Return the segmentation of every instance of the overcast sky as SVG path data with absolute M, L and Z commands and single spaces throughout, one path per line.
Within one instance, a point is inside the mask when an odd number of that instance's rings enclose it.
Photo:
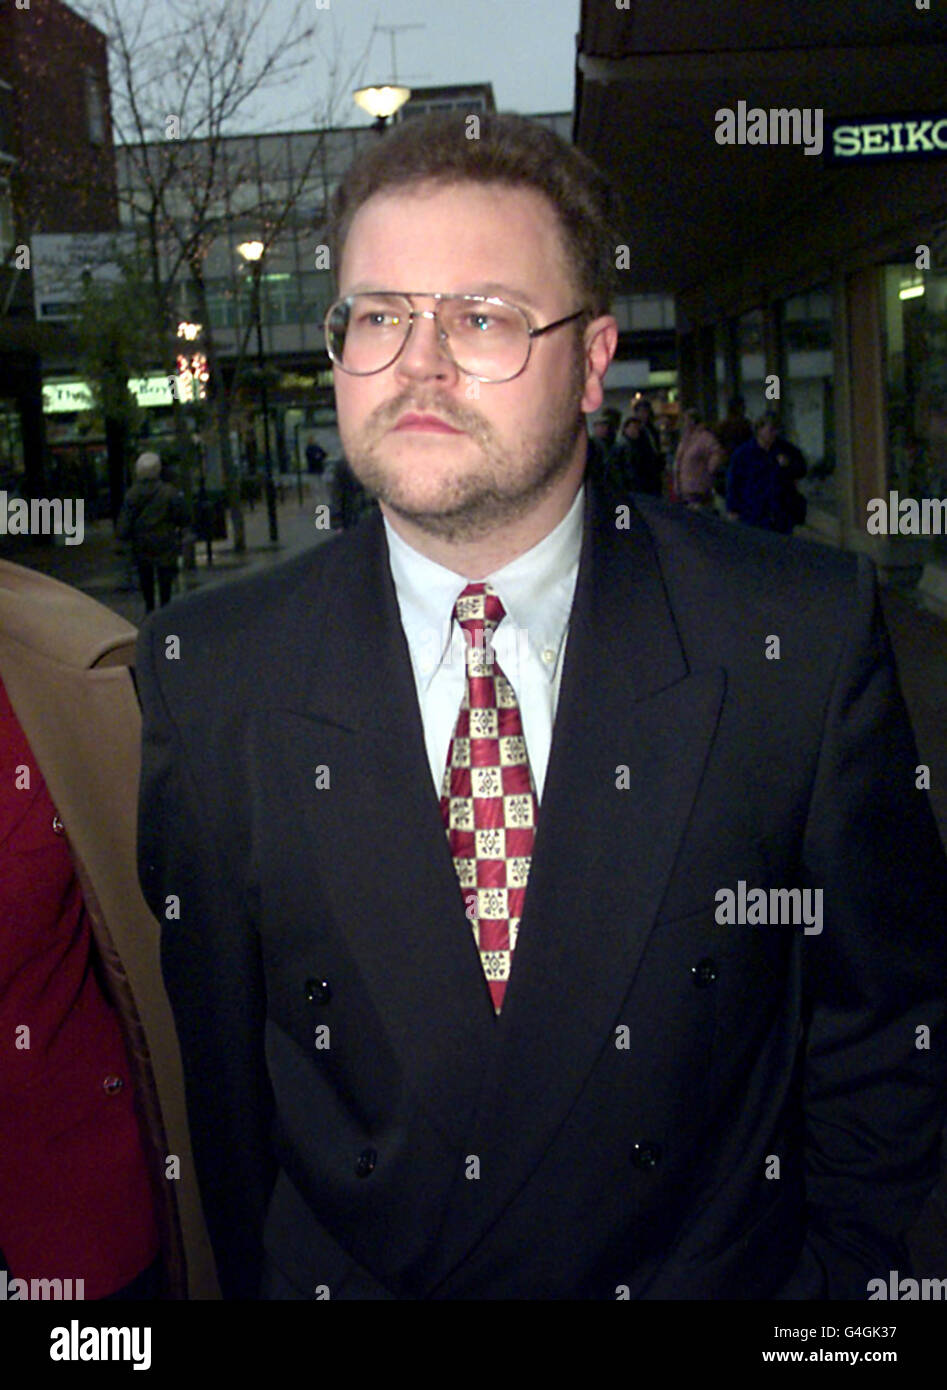
M 284 39 L 298 7 L 297 31 L 313 25 L 316 34 L 303 50 L 296 46 L 275 82 L 253 94 L 228 127 L 229 134 L 312 128 L 325 123 L 329 89 L 336 88 L 331 121 L 338 125 L 366 124 L 370 119 L 350 99 L 354 85 L 381 84 L 396 75 L 405 85 L 428 86 L 491 82 L 498 108 L 529 114 L 571 111 L 574 98 L 575 40 L 580 18 L 580 0 L 219 0 L 232 20 L 243 12 L 254 19 L 265 13 L 244 75 L 248 78 Z M 117 57 L 121 47 L 112 33 L 117 22 L 134 52 L 136 91 L 148 80 L 150 138 L 163 138 L 164 123 L 181 90 L 174 80 L 167 83 L 167 113 L 162 108 L 163 69 L 170 68 L 183 82 L 191 64 L 176 64 L 177 44 L 199 53 L 197 29 L 192 16 L 200 14 L 212 22 L 218 6 L 199 8 L 202 0 L 70 0 L 73 7 L 111 35 L 113 109 L 119 117 L 123 84 Z M 333 85 L 328 72 L 333 62 L 340 73 Z M 393 72 L 392 27 L 397 71 Z M 361 62 L 361 78 L 352 81 Z
M 331 54 L 337 45 L 342 68 L 351 68 L 365 48 L 375 22 L 380 26 L 423 25 L 395 33 L 398 76 L 408 85 L 431 85 L 492 81 L 498 107 L 529 113 L 571 110 L 574 96 L 575 37 L 579 23 L 579 0 L 329 0 L 328 10 L 317 9 L 317 0 L 306 0 L 324 36 L 323 47 Z M 277 90 L 259 95 L 244 129 L 304 128 L 312 124 L 316 78 L 324 82 L 325 65 L 317 62 L 313 68 Z M 365 73 L 366 84 L 391 78 L 391 35 L 381 31 L 375 35 Z M 271 32 L 280 32 L 293 9 L 293 0 L 271 0 Z M 344 103 L 338 124 L 358 124 L 364 119 L 353 103 Z

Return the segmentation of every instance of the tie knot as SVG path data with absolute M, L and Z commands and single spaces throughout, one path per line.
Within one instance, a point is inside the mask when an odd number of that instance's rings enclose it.
M 487 582 L 469 583 L 455 603 L 454 614 L 462 630 L 470 636 L 487 631 L 494 632 L 506 614 L 499 597 Z

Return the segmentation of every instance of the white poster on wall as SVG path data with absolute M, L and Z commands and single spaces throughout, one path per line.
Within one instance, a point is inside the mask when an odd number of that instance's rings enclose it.
M 109 233 L 36 234 L 30 240 L 30 263 L 33 285 L 36 317 L 38 321 L 65 321 L 77 316 L 84 281 L 87 276 L 94 282 L 115 283 L 121 276 L 120 262 L 132 254 L 135 239 L 130 231 Z

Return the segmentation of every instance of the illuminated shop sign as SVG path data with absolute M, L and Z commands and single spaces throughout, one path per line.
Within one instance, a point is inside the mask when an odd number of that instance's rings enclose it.
M 825 163 L 834 165 L 876 162 L 894 159 L 942 157 L 947 154 L 947 109 L 932 113 L 882 116 L 869 116 L 827 119 L 824 152 Z
M 91 389 L 85 381 L 79 380 L 48 382 L 43 385 L 43 409 L 46 414 L 66 413 L 93 409 L 94 402 Z M 128 380 L 128 388 L 141 407 L 150 408 L 172 405 L 172 392 L 168 376 L 152 376 L 145 378 L 133 378 Z

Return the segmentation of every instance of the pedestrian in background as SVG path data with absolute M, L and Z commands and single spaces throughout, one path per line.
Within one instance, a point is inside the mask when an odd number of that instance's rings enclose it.
M 745 398 L 738 394 L 728 400 L 727 414 L 712 427 L 724 451 L 725 466 L 718 474 L 715 481 L 715 491 L 722 496 L 725 492 L 727 469 L 735 451 L 744 444 L 753 439 L 753 428 L 745 413 Z
M 613 407 L 604 407 L 592 422 L 587 449 L 587 467 L 600 480 L 604 481 L 608 467 L 608 460 L 616 441 L 621 420 L 621 412 Z
M 604 407 L 592 423 L 590 439 L 591 443 L 589 458 L 594 457 L 597 465 L 602 468 L 616 441 L 621 420 L 621 413 L 616 407 Z
M 624 492 L 637 492 L 661 497 L 664 468 L 663 459 L 655 444 L 638 405 L 631 410 L 607 459 L 607 470 L 617 487 Z
M 797 482 L 807 475 L 808 468 L 802 451 L 781 434 L 772 446 L 779 466 L 775 483 L 774 530 L 789 535 L 795 526 L 804 524 L 807 516 L 807 499 L 798 491 Z
M 726 502 L 728 513 L 746 523 L 783 534 L 791 534 L 794 526 L 805 523 L 807 509 L 806 500 L 799 492 L 795 483 L 808 472 L 802 451 L 783 436 L 778 414 L 768 410 L 756 420 L 755 437 L 734 452 L 727 471 Z
M 728 413 L 715 426 L 714 431 L 724 450 L 728 461 L 736 449 L 753 438 L 753 428 L 745 412 L 745 401 L 743 395 L 734 395 L 728 402 Z
M 343 455 L 326 464 L 325 475 L 327 479 L 330 513 L 333 528 L 345 530 L 355 525 L 363 514 L 373 506 L 373 500 L 356 477 Z
M 653 406 L 649 398 L 643 396 L 633 400 L 630 409 L 631 413 L 637 416 L 641 422 L 644 435 L 658 457 L 662 459 L 663 453 L 660 432 L 655 418 Z
M 182 541 L 181 531 L 189 519 L 184 498 L 175 487 L 161 479 L 161 462 L 159 454 L 146 452 L 140 455 L 135 465 L 136 481 L 126 495 L 116 528 L 118 538 L 131 544 L 147 613 L 155 609 L 155 581 L 157 577 L 159 601 L 162 606 L 169 603 L 177 571 Z
M 673 464 L 673 488 L 676 499 L 695 509 L 711 506 L 713 502 L 713 480 L 725 461 L 724 451 L 714 432 L 701 420 L 698 411 L 691 409 L 684 411 L 684 426 Z

